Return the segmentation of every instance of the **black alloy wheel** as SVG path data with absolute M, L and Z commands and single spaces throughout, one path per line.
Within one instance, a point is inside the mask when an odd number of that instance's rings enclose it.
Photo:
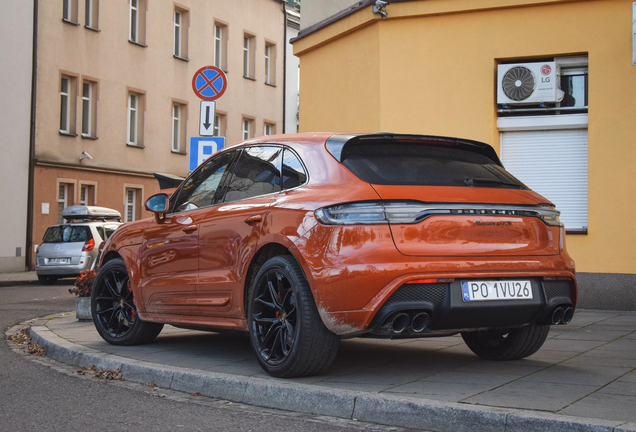
M 132 290 L 130 288 L 130 282 L 126 268 L 122 259 L 115 259 L 105 264 L 100 271 L 94 283 L 91 298 L 91 309 L 95 326 L 104 340 L 115 345 L 133 345 L 149 342 L 157 336 L 164 325 L 144 322 L 138 317 Z
M 289 279 L 278 269 L 271 269 L 263 275 L 257 288 L 258 292 L 254 300 L 254 305 L 252 309 L 252 330 L 260 349 L 259 354 L 264 361 L 273 366 L 281 364 L 290 354 L 296 340 L 296 332 L 298 321 L 298 315 L 296 305 L 296 298 Z
M 318 374 L 330 366 L 337 352 L 340 338 L 325 327 L 320 317 L 307 281 L 299 265 L 292 256 L 280 256 L 269 259 L 260 269 L 250 290 L 247 317 L 251 343 L 260 364 L 270 375 L 278 377 L 294 377 Z

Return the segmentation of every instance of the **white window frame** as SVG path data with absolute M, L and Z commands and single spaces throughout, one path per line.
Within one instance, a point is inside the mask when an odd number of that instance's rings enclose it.
M 182 49 L 182 32 L 183 14 L 180 10 L 175 10 L 174 13 L 174 55 L 177 57 L 181 57 Z
M 270 123 L 264 123 L 264 130 L 263 135 L 266 136 L 273 135 L 273 131 L 274 125 Z
M 182 106 L 177 103 L 173 103 L 172 112 L 172 152 L 181 152 L 181 126 L 182 110 Z
M 271 84 L 271 50 L 271 45 L 266 43 L 265 48 L 265 81 L 267 84 Z
M 57 198 L 58 206 L 58 223 L 63 223 L 64 221 L 62 214 L 63 209 L 68 206 L 68 184 L 64 183 L 58 183 L 58 200 Z M 60 208 L 60 203 L 62 205 Z
M 124 212 L 125 222 L 130 222 L 135 221 L 136 213 L 136 208 L 137 194 L 138 190 L 134 188 L 125 188 L 125 210 Z M 132 195 L 132 203 L 130 198 Z M 130 211 L 130 217 L 128 216 Z
M 250 119 L 244 118 L 243 117 L 242 128 L 242 139 L 245 140 L 251 138 L 251 125 L 252 121 Z
M 79 204 L 82 205 L 87 205 L 88 199 L 88 190 L 89 186 L 87 185 L 81 185 L 80 188 L 80 193 Z
M 71 87 L 72 79 L 67 76 L 61 76 L 60 93 L 60 132 L 65 133 L 71 133 L 70 129 L 71 123 L 71 118 L 70 120 L 71 112 Z
M 139 95 L 130 91 L 128 98 L 128 109 L 127 111 L 128 115 L 127 134 L 127 144 L 137 146 L 139 139 L 139 133 L 138 129 L 139 121 L 138 114 L 139 116 Z
M 63 0 L 63 20 L 67 22 L 72 23 L 78 25 L 78 0 Z
M 130 0 L 129 25 L 129 40 L 136 43 L 139 43 L 139 0 Z
M 99 26 L 99 0 L 85 0 L 85 27 L 97 30 Z
M 223 69 L 223 43 L 223 26 L 219 25 L 220 24 L 215 24 L 214 29 L 214 47 L 215 51 L 214 54 L 214 65 L 219 68 Z
M 82 136 L 87 137 L 93 136 L 93 102 L 94 84 L 89 81 L 84 81 L 82 85 Z M 86 95 L 86 89 L 88 89 L 88 95 Z
M 221 125 L 221 116 L 217 114 L 214 117 L 213 136 L 218 137 L 220 137 Z
M 250 77 L 249 73 L 250 71 L 250 40 L 251 38 L 246 35 L 244 35 L 243 54 L 243 76 L 246 77 Z

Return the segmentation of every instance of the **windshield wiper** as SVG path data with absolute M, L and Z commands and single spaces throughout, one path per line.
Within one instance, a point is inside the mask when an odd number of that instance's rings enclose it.
M 518 188 L 522 188 L 523 186 L 517 183 L 508 182 L 501 180 L 492 179 L 476 178 L 468 178 L 463 181 L 468 186 L 476 186 L 482 184 L 488 184 L 499 185 L 510 186 Z

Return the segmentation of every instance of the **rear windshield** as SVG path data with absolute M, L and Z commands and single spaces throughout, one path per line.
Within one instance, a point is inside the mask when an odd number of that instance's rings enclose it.
M 493 187 L 527 189 L 524 185 L 487 156 L 467 150 L 446 146 L 441 146 L 394 142 L 381 144 L 367 143 L 353 144 L 344 148 L 342 156 L 342 163 L 355 175 L 362 180 L 373 184 L 390 185 Z
M 85 226 L 60 225 L 48 227 L 43 239 L 43 243 L 53 243 L 76 242 L 85 242 L 92 238 L 89 227 Z

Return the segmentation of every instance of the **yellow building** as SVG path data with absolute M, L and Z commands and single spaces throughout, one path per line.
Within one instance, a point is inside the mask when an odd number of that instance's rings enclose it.
M 294 42 L 294 53 L 300 57 L 301 73 L 300 128 L 302 132 L 323 130 L 372 132 L 383 131 L 454 136 L 489 142 L 498 151 L 505 166 L 530 187 L 552 200 L 561 211 L 568 234 L 566 244 L 577 265 L 580 307 L 636 310 L 636 226 L 632 220 L 636 210 L 636 184 L 633 173 L 636 162 L 636 65 L 636 29 L 632 23 L 636 13 L 632 0 L 394 0 L 383 5 L 372 0 L 335 2 L 331 0 L 304 0 L 300 35 Z M 504 91 L 505 82 L 513 86 Z
M 226 92 L 216 102 L 216 115 L 209 118 L 215 135 L 226 137 L 226 145 L 252 137 L 283 132 L 284 126 L 284 65 L 286 15 L 283 0 L 181 0 L 174 2 L 147 0 L 34 0 L 15 7 L 3 3 L 2 50 L 5 81 L 0 87 L 6 134 L 1 143 L 5 157 L 1 178 L 18 184 L 12 189 L 6 188 L 2 195 L 15 213 L 1 231 L 5 241 L 0 249 L 0 271 L 17 271 L 33 265 L 34 250 L 48 226 L 62 221 L 61 211 L 65 206 L 81 204 L 109 207 L 120 211 L 125 222 L 151 215 L 143 209 L 144 199 L 160 190 L 154 172 L 183 176 L 189 172 L 189 139 L 200 135 L 200 100 L 192 89 L 193 76 L 202 66 L 215 65 L 226 72 L 228 83 Z

